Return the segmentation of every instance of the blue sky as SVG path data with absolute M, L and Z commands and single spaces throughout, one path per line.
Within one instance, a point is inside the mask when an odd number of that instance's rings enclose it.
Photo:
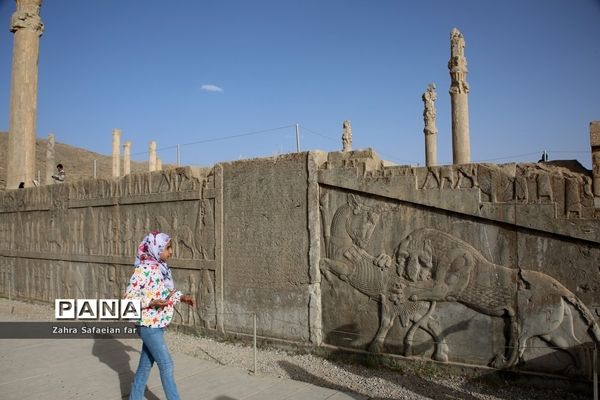
M 113 128 L 121 128 L 124 140 L 131 140 L 134 159 L 145 160 L 149 140 L 156 140 L 162 162 L 176 162 L 175 144 L 181 144 L 181 163 L 199 165 L 296 151 L 294 123 L 300 125 L 300 150 L 341 150 L 342 121 L 351 120 L 354 149 L 372 147 L 385 159 L 401 164 L 424 164 L 423 105 L 421 96 L 430 82 L 437 84 L 438 162 L 445 164 L 452 162 L 448 60 L 450 56 L 449 32 L 456 26 L 465 37 L 471 91 L 469 95 L 472 161 L 481 162 L 537 161 L 545 148 L 552 159 L 576 159 L 590 169 L 589 121 L 600 120 L 600 0 L 434 0 L 408 1 L 326 0 L 179 1 L 137 0 L 45 0 L 40 13 L 46 28 L 40 43 L 37 137 L 42 138 L 54 132 L 57 141 L 110 155 Z M 14 0 L 0 0 L 0 123 L 0 131 L 8 131 L 10 81 L 13 35 L 9 30 L 10 18 L 15 9 Z M 285 126 L 289 127 L 255 134 L 247 134 Z

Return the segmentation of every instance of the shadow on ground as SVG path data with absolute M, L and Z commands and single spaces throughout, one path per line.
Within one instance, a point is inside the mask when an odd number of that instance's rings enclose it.
M 352 391 L 349 388 L 334 384 L 305 370 L 301 367 L 286 361 L 279 361 L 278 363 L 281 368 L 285 370 L 289 377 L 294 380 L 305 382 L 318 386 L 336 390 L 347 394 L 356 399 L 363 399 L 365 396 Z
M 432 362 L 427 357 L 406 359 L 400 359 L 390 356 L 352 351 L 348 348 L 329 351 L 328 356 L 338 368 L 354 375 L 358 374 L 367 379 L 377 378 L 390 384 L 390 390 L 411 392 L 429 399 L 437 400 L 458 399 L 471 400 L 480 399 L 480 395 L 488 395 L 498 399 L 515 400 L 552 399 L 557 398 L 573 400 L 588 399 L 592 391 L 592 383 L 584 380 L 567 380 L 555 377 L 519 373 L 519 369 L 526 367 L 529 371 L 536 365 L 546 366 L 555 363 L 557 357 L 568 360 L 569 353 L 586 353 L 585 344 L 565 350 L 558 350 L 544 356 L 527 360 L 526 365 L 518 365 L 515 370 L 495 370 L 470 373 L 455 387 L 443 385 L 444 376 L 450 377 L 443 364 Z M 280 362 L 281 367 L 286 370 L 291 378 L 346 392 L 351 390 L 331 383 L 322 377 L 313 374 L 299 366 L 286 362 Z M 328 336 L 324 342 L 333 343 L 345 339 L 348 346 L 348 338 L 359 337 L 354 326 L 346 325 L 334 329 L 335 337 Z M 424 343 L 413 347 L 413 354 L 430 354 L 432 343 Z M 463 330 L 468 327 L 468 322 L 449 328 L 444 334 Z M 389 400 L 397 398 L 397 394 L 393 397 L 369 397 L 375 400 Z
M 139 350 L 127 345 L 118 340 L 108 339 L 101 339 L 95 338 L 92 350 L 92 354 L 97 357 L 99 361 L 111 368 L 117 374 L 122 398 L 128 398 L 134 374 L 130 367 L 130 362 L 131 358 L 128 352 L 133 352 L 136 359 L 139 358 Z M 160 400 L 159 397 L 146 387 L 145 398 L 149 400 Z

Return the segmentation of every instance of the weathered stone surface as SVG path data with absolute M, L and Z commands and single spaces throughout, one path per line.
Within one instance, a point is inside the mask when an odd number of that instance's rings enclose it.
M 250 333 L 252 326 L 252 312 L 258 313 L 258 323 L 261 327 L 261 335 L 306 341 L 311 338 L 308 325 L 310 296 L 307 289 L 311 284 L 309 273 L 309 246 L 307 192 L 307 152 L 274 158 L 250 160 L 223 164 L 223 210 L 224 214 L 223 241 L 224 250 L 223 291 L 225 308 L 224 313 L 225 324 L 229 329 Z
M 600 219 L 594 216 L 589 174 L 583 174 L 561 167 L 534 164 L 470 165 L 432 168 L 386 168 L 364 171 L 357 167 L 340 171 L 325 167 L 320 171 L 324 248 L 321 268 L 323 276 L 322 297 L 324 340 L 328 343 L 365 349 L 426 357 L 441 361 L 462 362 L 590 377 L 589 350 L 600 338 L 597 322 L 599 272 L 594 262 L 600 254 Z
M 451 41 L 451 57 L 448 63 L 451 79 L 450 93 L 451 97 L 452 121 L 453 164 L 461 164 L 470 163 L 470 142 L 469 121 L 468 100 L 469 86 L 466 79 L 468 73 L 466 57 L 464 53 L 465 43 L 464 37 L 458 29 L 454 28 L 451 33 L 450 37 Z
M 590 170 L 549 164 L 474 164 L 428 167 L 384 167 L 374 151 L 368 150 L 332 153 L 312 152 L 219 164 L 207 169 L 178 168 L 148 173 L 134 173 L 118 179 L 85 181 L 0 193 L 0 290 L 3 295 L 52 302 L 56 298 L 117 297 L 122 293 L 130 276 L 136 244 L 149 230 L 159 229 L 172 234 L 175 253 L 172 265 L 177 286 L 195 297 L 199 306 L 190 310 L 181 307 L 176 323 L 223 333 L 251 334 L 254 312 L 258 318 L 258 333 L 263 337 L 406 355 L 451 363 L 455 362 L 590 378 L 589 349 L 600 340 L 597 318 L 600 313 L 600 279 L 597 261 L 600 257 L 600 218 L 595 212 Z
M 8 151 L 7 168 L 7 189 L 16 189 L 20 182 L 24 182 L 26 187 L 33 186 L 33 181 L 36 177 L 35 158 L 37 97 L 39 41 L 44 28 L 40 15 L 41 0 L 16 0 L 17 8 L 11 19 L 11 30 L 14 34 L 12 69 Z
M 49 184 L 53 183 L 52 175 L 54 174 L 55 168 L 55 138 L 53 134 L 49 134 L 47 140 L 46 151 L 45 174 L 45 179 L 44 183 L 48 185 Z
M 183 323 L 216 330 L 216 308 L 215 285 L 219 260 L 216 253 L 215 218 L 220 214 L 215 212 L 216 197 L 221 195 L 215 189 L 213 171 L 208 169 L 178 168 L 154 173 L 132 174 L 120 180 L 92 180 L 71 184 L 55 185 L 1 193 L 0 198 L 0 237 L 4 240 L 0 250 L 0 258 L 2 293 L 7 294 L 9 280 L 13 290 L 12 296 L 52 302 L 56 298 L 90 297 L 119 298 L 129 279 L 137 245 L 148 231 L 158 229 L 169 233 L 173 240 L 175 277 L 182 287 L 197 298 L 199 307 L 190 314 L 183 310 Z
M 590 124 L 590 138 L 592 158 L 593 186 L 593 192 L 595 197 L 600 197 L 600 121 L 592 121 Z
M 347 152 L 352 150 L 352 131 L 350 121 L 346 120 L 343 123 L 343 127 L 342 142 L 343 146 L 342 150 L 343 152 Z
M 149 152 L 148 150 L 149 157 L 148 159 L 149 171 L 152 172 L 157 170 L 157 156 L 156 151 L 157 145 L 155 141 L 151 141 L 149 144 Z
M 424 110 L 423 114 L 424 122 L 425 146 L 426 166 L 435 166 L 437 163 L 437 138 L 436 115 L 435 102 L 437 97 L 435 84 L 429 84 L 425 93 L 421 96 L 424 103 Z
M 130 174 L 131 170 L 131 141 L 126 141 L 123 146 L 123 175 L 127 175 Z
M 112 135 L 112 177 L 117 179 L 120 175 L 120 151 L 121 129 L 114 129 Z
M 600 121 L 594 121 L 590 122 L 590 142 L 592 147 L 600 146 Z

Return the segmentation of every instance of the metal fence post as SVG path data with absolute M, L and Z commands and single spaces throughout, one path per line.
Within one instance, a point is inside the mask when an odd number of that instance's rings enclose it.
M 597 380 L 598 373 L 598 369 L 597 360 L 598 356 L 597 351 L 597 345 L 598 344 L 594 343 L 593 358 L 593 392 L 594 400 L 598 400 L 598 378 Z
M 9 274 L 8 282 L 8 313 L 11 314 L 11 289 L 12 273 L 12 269 L 11 267 L 11 272 L 10 274 L 7 273 L 8 276 Z
M 257 335 L 256 337 L 257 329 L 257 317 L 255 312 L 253 315 L 253 339 L 254 359 L 254 365 L 253 372 L 256 376 L 257 372 Z

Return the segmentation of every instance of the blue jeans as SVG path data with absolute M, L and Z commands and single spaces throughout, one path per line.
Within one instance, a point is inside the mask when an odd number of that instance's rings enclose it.
M 138 331 L 143 343 L 139 364 L 132 384 L 129 400 L 142 400 L 144 396 L 144 392 L 152 366 L 156 360 L 158 366 L 163 389 L 168 400 L 178 400 L 180 399 L 174 378 L 173 362 L 164 339 L 164 328 L 153 328 L 142 326 L 138 326 Z

